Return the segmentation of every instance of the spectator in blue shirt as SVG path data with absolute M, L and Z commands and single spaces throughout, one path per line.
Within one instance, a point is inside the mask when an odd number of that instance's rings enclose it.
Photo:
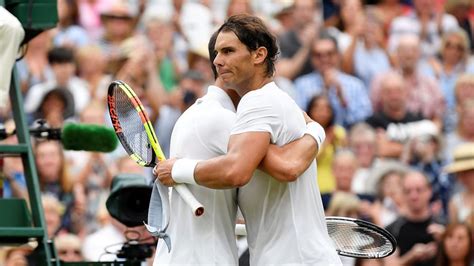
M 363 120 L 372 114 L 372 108 L 366 88 L 361 80 L 353 76 L 345 74 L 339 70 L 340 55 L 337 48 L 337 42 L 333 37 L 328 34 L 323 32 L 319 38 L 313 44 L 311 48 L 311 60 L 315 70 L 311 73 L 302 76 L 295 80 L 296 96 L 296 101 L 301 108 L 305 108 L 308 102 L 314 95 L 323 94 L 327 94 L 335 111 L 336 123 L 345 127 L 349 127 L 355 123 Z

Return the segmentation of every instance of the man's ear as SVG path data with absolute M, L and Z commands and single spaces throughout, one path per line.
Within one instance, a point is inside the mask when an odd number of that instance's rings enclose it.
M 266 48 L 262 46 L 260 46 L 253 52 L 253 56 L 254 62 L 255 65 L 262 64 L 265 60 L 267 58 L 268 52 Z

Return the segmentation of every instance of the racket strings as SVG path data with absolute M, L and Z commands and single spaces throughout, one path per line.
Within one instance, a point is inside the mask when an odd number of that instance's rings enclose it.
M 151 162 L 153 157 L 152 156 L 153 151 L 149 140 L 147 136 L 145 128 L 140 116 L 136 108 L 126 93 L 120 88 L 116 88 L 114 93 L 115 97 L 117 114 L 119 120 L 122 128 L 122 131 L 127 142 L 134 154 L 139 157 L 147 163 Z
M 385 237 L 375 230 L 364 227 L 360 227 L 356 224 L 346 223 L 328 223 L 328 232 L 341 255 L 357 255 L 359 256 L 376 258 L 385 256 L 391 252 L 393 248 L 392 243 Z

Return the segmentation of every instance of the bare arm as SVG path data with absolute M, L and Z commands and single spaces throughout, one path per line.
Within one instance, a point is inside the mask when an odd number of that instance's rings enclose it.
M 153 171 L 163 185 L 172 186 L 178 183 L 194 183 L 211 188 L 220 189 L 239 187 L 244 185 L 249 182 L 254 172 L 265 155 L 270 144 L 270 134 L 267 132 L 247 132 L 239 134 L 232 135 L 229 140 L 228 150 L 227 154 L 203 161 L 196 162 L 195 160 L 183 159 L 170 159 L 159 163 Z
M 270 145 L 266 154 L 259 167 L 262 170 L 269 174 L 278 181 L 287 182 L 291 182 L 296 180 L 310 165 L 314 160 L 318 150 L 318 146 L 314 138 L 308 135 L 304 135 L 303 137 L 281 147 L 274 145 Z
M 226 155 L 217 157 L 209 160 L 198 163 L 194 173 L 195 181 L 200 185 L 212 188 L 229 188 L 242 186 L 249 182 L 260 162 L 264 157 L 270 144 L 270 134 L 267 132 L 249 132 L 230 136 L 228 153 Z

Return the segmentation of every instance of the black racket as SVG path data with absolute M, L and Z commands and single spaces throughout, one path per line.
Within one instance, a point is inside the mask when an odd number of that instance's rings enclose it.
M 395 251 L 397 244 L 395 239 L 389 232 L 382 228 L 369 222 L 357 219 L 342 217 L 326 217 L 327 226 L 328 232 L 336 247 L 336 249 L 339 255 L 357 258 L 369 258 L 367 259 L 383 258 L 390 255 Z

